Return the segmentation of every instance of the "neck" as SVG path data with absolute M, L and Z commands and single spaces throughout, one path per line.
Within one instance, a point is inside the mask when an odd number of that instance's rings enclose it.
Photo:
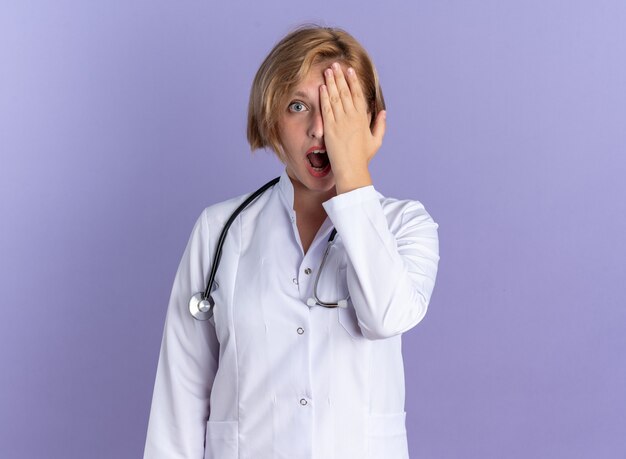
M 297 214 L 327 215 L 322 205 L 322 203 L 337 195 L 335 186 L 326 191 L 313 191 L 308 189 L 300 183 L 292 181 L 294 192 L 294 209 Z

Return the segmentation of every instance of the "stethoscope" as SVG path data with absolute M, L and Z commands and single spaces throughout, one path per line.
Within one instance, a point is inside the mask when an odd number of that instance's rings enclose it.
M 228 230 L 238 215 L 247 207 L 259 196 L 279 181 L 281 177 L 277 177 L 264 185 L 249 196 L 232 214 L 224 226 L 217 242 L 216 253 L 211 268 L 206 288 L 204 292 L 198 292 L 190 298 L 189 305 L 189 310 L 192 316 L 198 320 L 209 320 L 213 315 L 213 310 L 215 303 L 210 293 L 218 286 L 215 279 L 222 253 L 223 246 Z M 307 305 L 311 307 L 318 305 L 329 308 L 346 308 L 349 297 L 332 302 L 325 302 L 319 299 L 317 292 L 318 283 L 330 249 L 334 243 L 334 239 L 337 232 L 335 228 L 333 228 L 326 247 L 314 284 L 313 293 L 313 298 L 307 299 Z

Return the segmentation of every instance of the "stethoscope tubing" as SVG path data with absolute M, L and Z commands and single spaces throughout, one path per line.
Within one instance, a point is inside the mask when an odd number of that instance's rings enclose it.
M 280 177 L 276 177 L 264 185 L 248 197 L 232 214 L 223 228 L 217 243 L 215 257 L 214 257 L 207 286 L 202 296 L 202 299 L 207 299 L 210 295 L 222 254 L 223 244 L 229 229 L 232 224 L 241 212 L 252 202 L 269 188 L 275 185 L 279 181 Z
M 347 298 L 336 302 L 325 302 L 319 299 L 317 292 L 318 283 L 322 272 L 322 268 L 325 264 L 327 256 L 334 241 L 335 236 L 337 232 L 336 228 L 333 228 L 330 236 L 322 259 L 314 282 L 313 293 L 313 298 L 316 304 L 328 308 L 347 307 Z

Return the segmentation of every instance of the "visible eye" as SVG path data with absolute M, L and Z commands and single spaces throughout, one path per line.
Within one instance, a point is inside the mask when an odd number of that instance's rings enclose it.
M 298 113 L 304 111 L 308 108 L 301 102 L 296 101 L 291 103 L 290 103 L 288 107 L 290 111 Z

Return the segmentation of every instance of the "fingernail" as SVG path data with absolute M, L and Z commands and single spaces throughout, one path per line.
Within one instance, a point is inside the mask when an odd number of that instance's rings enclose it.
M 332 73 L 332 69 L 329 68 L 325 70 L 325 75 L 330 76 Z
M 337 70 L 339 70 L 340 67 L 338 63 L 336 62 L 332 64 L 332 67 Z
M 354 69 L 351 67 L 349 67 L 347 71 L 349 75 L 354 75 Z

